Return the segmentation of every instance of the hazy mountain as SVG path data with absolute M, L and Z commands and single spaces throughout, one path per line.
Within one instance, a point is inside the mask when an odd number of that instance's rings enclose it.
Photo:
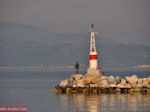
M 74 60 L 79 60 L 80 64 L 84 65 L 83 68 L 87 68 L 88 66 L 89 43 L 90 38 L 88 33 L 86 34 L 70 34 L 56 33 L 43 30 L 35 27 L 23 25 L 22 24 L 10 23 L 6 23 L 2 22 L 4 23 L 0 23 L 0 66 L 41 66 L 39 65 L 47 66 L 58 66 L 73 65 Z M 129 45 L 121 43 L 102 37 L 100 37 L 96 36 L 96 43 L 97 51 L 99 55 L 99 65 L 100 65 L 102 69 L 122 69 L 127 70 L 125 69 L 131 70 L 134 66 L 139 65 L 143 65 L 150 64 L 150 46 L 134 45 Z
M 27 25 L 15 23 L 5 22 L 0 22 L 0 36 L 3 37 L 11 38 L 16 37 L 21 39 L 37 41 L 39 42 L 40 41 L 51 41 L 51 42 L 55 41 L 59 42 L 57 41 L 80 41 L 89 43 L 89 34 L 87 30 L 87 33 L 74 34 L 72 33 L 68 34 L 64 33 L 59 33 L 47 31 L 39 28 Z M 103 38 L 103 42 L 106 43 L 112 44 L 116 42 L 106 38 Z M 100 41 L 102 37 L 97 37 L 97 40 Z M 98 34 L 97 36 L 99 36 Z

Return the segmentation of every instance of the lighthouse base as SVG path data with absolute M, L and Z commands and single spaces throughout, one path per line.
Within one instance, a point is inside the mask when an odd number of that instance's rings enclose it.
M 87 72 L 84 77 L 85 81 L 86 79 L 90 81 L 91 80 L 95 80 L 96 81 L 100 80 L 101 76 L 100 71 L 99 69 L 92 68 L 88 68 Z

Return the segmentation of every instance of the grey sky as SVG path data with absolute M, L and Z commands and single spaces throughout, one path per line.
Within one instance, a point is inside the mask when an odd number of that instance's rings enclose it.
M 95 29 L 99 32 L 101 36 L 122 41 L 127 42 L 132 41 L 131 42 L 142 44 L 150 44 L 150 0 L 0 0 L 0 21 L 6 21 L 26 24 L 35 26 L 51 31 L 55 32 L 76 33 L 86 33 L 89 28 L 89 24 L 94 23 L 96 28 Z

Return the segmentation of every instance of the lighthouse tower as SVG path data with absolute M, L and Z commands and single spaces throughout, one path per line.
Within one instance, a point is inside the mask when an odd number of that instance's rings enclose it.
M 91 28 L 90 31 L 91 35 L 90 46 L 89 61 L 89 68 L 92 69 L 96 69 L 97 67 L 97 55 L 95 41 L 95 34 L 93 26 L 93 24 L 91 24 Z

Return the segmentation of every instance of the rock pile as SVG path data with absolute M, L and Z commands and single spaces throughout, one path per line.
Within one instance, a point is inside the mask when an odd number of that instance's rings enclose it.
M 125 93 L 132 92 L 136 92 L 149 91 L 150 93 L 150 77 L 146 78 L 139 78 L 137 75 L 127 76 L 125 78 L 121 78 L 120 76 L 113 77 L 115 76 L 105 76 L 97 75 L 96 77 L 92 77 L 92 75 L 91 74 L 87 74 L 83 76 L 82 74 L 75 74 L 71 75 L 66 79 L 60 82 L 59 86 L 54 90 L 56 94 L 57 93 L 63 92 L 68 93 L 71 91 L 74 92 L 88 92 L 93 91 L 95 93 L 110 93 L 121 92 Z
M 139 77 L 135 75 L 129 76 L 131 77 L 127 76 L 126 75 L 125 79 L 118 76 L 114 77 L 115 76 L 101 76 L 95 79 L 95 78 L 88 77 L 84 76 L 81 74 L 74 74 L 70 76 L 69 77 L 69 78 L 65 80 L 61 81 L 60 85 L 58 86 L 63 87 L 99 87 L 108 88 L 112 87 L 123 88 L 150 88 L 150 77 L 146 78 L 137 78 Z
M 84 87 L 83 75 L 79 74 L 75 74 L 77 75 L 74 74 L 72 75 L 70 75 L 69 78 L 60 82 L 60 87 Z

